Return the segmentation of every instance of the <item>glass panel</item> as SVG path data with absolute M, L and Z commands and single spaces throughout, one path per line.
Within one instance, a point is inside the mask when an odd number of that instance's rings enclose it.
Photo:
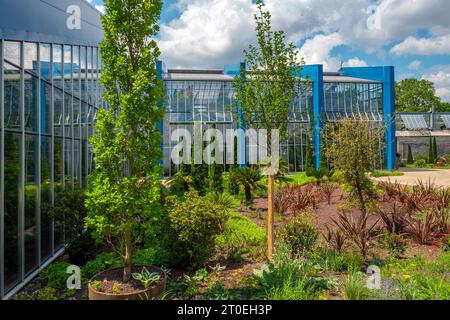
M 64 48 L 64 88 L 65 92 L 71 93 L 72 91 L 72 78 L 71 80 L 72 74 L 72 63 L 71 61 L 72 57 L 71 46 L 65 45 Z
M 65 137 L 72 137 L 71 123 L 72 115 L 72 96 L 66 93 L 64 95 L 64 123 Z
M 15 129 L 20 130 L 21 126 L 20 119 L 20 110 L 19 106 L 20 98 L 20 73 L 18 69 L 9 64 L 5 62 L 4 67 L 4 106 L 5 128 Z
M 41 77 L 47 80 L 50 80 L 50 75 L 51 77 L 50 71 L 51 53 L 51 49 L 49 44 L 40 44 L 40 67 Z
M 62 158 L 63 160 L 63 139 L 59 137 L 55 137 L 54 142 L 54 180 L 55 192 L 60 191 L 62 188 L 63 175 L 64 173 L 62 169 L 63 167 Z
M 53 74 L 53 81 L 54 85 L 60 88 L 62 88 L 62 81 L 64 73 L 62 62 L 63 62 L 62 47 L 61 45 L 57 45 L 53 44 L 53 69 L 54 67 Z
M 38 67 L 37 54 L 37 44 L 35 43 L 24 43 L 24 66 L 25 70 L 36 72 L 37 72 Z
M 54 128 L 54 134 L 57 136 L 62 136 L 62 127 L 64 119 L 63 118 L 63 100 L 62 91 L 56 88 L 54 90 L 54 120 L 53 124 Z
M 62 158 L 63 160 L 63 139 L 55 136 L 54 143 L 54 177 L 55 195 L 55 199 L 57 198 L 59 193 L 63 190 L 63 185 L 62 185 L 64 177 Z M 58 250 L 63 240 L 63 236 L 62 221 L 55 219 L 54 224 L 54 236 L 55 250 Z
M 5 227 L 4 232 L 4 277 L 6 292 L 16 284 L 19 278 L 18 272 L 19 268 L 18 263 L 19 256 L 18 255 L 18 207 L 19 195 L 20 173 L 20 162 L 21 136 L 18 134 L 5 132 L 4 172 L 4 223 Z
M 49 211 L 51 204 L 51 137 L 42 136 L 41 139 L 41 257 L 43 262 L 51 255 L 52 241 L 52 222 Z
M 38 130 L 37 125 L 37 118 L 38 98 L 37 93 L 39 89 L 39 82 L 37 78 L 26 73 L 25 73 L 24 77 L 25 77 L 24 81 L 25 107 L 25 130 L 35 132 Z
M 79 185 L 81 181 L 81 149 L 81 143 L 79 139 L 77 139 L 72 141 L 73 145 L 73 170 L 74 186 L 79 186 Z
M 52 107 L 51 100 L 51 96 L 52 86 L 47 83 L 43 81 L 41 81 L 40 89 L 41 91 L 41 127 L 41 133 L 46 134 L 50 134 L 53 123 L 52 124 L 51 111 Z
M 81 79 L 81 99 L 84 101 L 86 101 L 86 47 L 81 47 L 80 50 L 80 56 L 81 60 L 80 62 L 81 68 L 80 72 L 82 73 L 80 75 Z
M 79 98 L 80 96 L 80 58 L 79 47 L 77 46 L 73 46 L 73 92 L 74 96 Z
M 19 67 L 20 67 L 20 43 L 18 42 L 5 41 L 4 44 L 4 59 L 8 62 L 14 64 Z
M 37 265 L 37 244 L 38 246 L 36 217 L 37 211 L 37 187 L 38 153 L 39 155 L 38 146 L 38 137 L 33 135 L 26 135 L 25 142 L 25 222 L 25 227 L 24 231 L 25 241 L 25 273 L 29 273 L 34 270 Z

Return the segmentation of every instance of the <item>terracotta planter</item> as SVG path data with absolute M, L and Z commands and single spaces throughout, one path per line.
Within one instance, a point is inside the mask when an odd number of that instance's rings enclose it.
M 146 289 L 134 292 L 117 294 L 102 292 L 95 290 L 92 286 L 92 282 L 97 280 L 101 281 L 103 279 L 108 278 L 108 274 L 119 270 L 123 270 L 123 268 L 116 268 L 107 270 L 100 273 L 91 278 L 88 285 L 89 300 L 109 300 L 113 301 L 122 300 L 149 300 L 156 299 L 162 296 L 165 291 L 166 287 L 166 277 L 163 271 L 157 267 L 153 267 L 145 266 L 152 272 L 159 272 L 161 275 L 161 279 L 153 285 Z M 142 270 L 142 266 L 133 267 L 133 272 L 139 272 Z

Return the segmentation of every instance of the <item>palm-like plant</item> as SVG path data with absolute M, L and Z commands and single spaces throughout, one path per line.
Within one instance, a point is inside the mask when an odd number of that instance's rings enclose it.
M 252 201 L 252 190 L 254 190 L 262 187 L 261 182 L 262 176 L 258 169 L 251 167 L 246 167 L 239 170 L 235 176 L 238 182 L 242 185 L 244 189 L 246 202 L 251 203 Z

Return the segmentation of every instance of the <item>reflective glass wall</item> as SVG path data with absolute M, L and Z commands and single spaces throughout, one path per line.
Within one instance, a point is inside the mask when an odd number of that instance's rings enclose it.
M 335 123 L 343 119 L 361 119 L 369 121 L 375 127 L 385 126 L 383 116 L 383 87 L 382 83 L 366 83 L 362 82 L 336 83 L 324 83 L 324 98 L 323 117 L 325 122 Z M 374 148 L 377 150 L 377 156 L 373 160 L 373 169 L 381 169 L 385 167 L 385 160 L 386 148 L 385 137 L 383 136 Z M 327 147 L 327 142 L 324 138 L 322 142 Z
M 171 152 L 179 140 L 175 135 L 175 142 L 171 141 L 172 132 L 181 128 L 186 129 L 192 133 L 195 121 L 203 123 L 202 130 L 206 130 L 213 125 L 222 132 L 226 145 L 226 129 L 236 129 L 237 125 L 232 113 L 233 101 L 235 95 L 231 81 L 182 81 L 166 80 L 165 85 L 166 92 L 165 105 L 167 112 L 164 129 L 164 167 L 165 175 L 172 176 L 179 169 L 171 161 Z M 288 133 L 289 138 L 280 147 L 280 154 L 285 158 L 291 172 L 304 171 L 306 162 L 306 153 L 307 139 L 312 139 L 310 132 L 310 126 L 313 98 L 312 90 L 310 85 L 300 84 L 297 95 L 291 102 L 290 123 Z M 247 136 L 246 145 L 247 156 L 251 147 Z M 224 145 L 223 150 L 227 150 Z
M 0 295 L 5 296 L 14 288 L 22 283 L 43 265 L 60 252 L 64 244 L 63 221 L 53 220 L 49 215 L 49 210 L 61 190 L 87 186 L 87 176 L 92 169 L 92 153 L 87 139 L 92 133 L 96 112 L 103 104 L 100 99 L 102 89 L 98 82 L 101 66 L 97 47 L 91 47 L 44 43 L 31 43 L 0 40 L 0 184 L 1 188 L 0 223 L 3 229 L 0 245 L 1 262 Z
M 383 91 L 383 87 L 381 83 L 324 83 L 324 103 L 323 112 L 327 121 L 334 121 L 346 118 L 356 119 L 364 119 L 372 121 L 383 121 L 383 109 L 382 105 Z

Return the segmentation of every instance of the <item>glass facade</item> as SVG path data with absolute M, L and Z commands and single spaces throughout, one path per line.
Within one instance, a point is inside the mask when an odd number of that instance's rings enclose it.
M 97 80 L 101 70 L 100 58 L 96 47 L 0 40 L 0 110 L 0 181 L 2 196 L 1 215 L 3 229 L 0 250 L 2 257 L 0 289 L 2 297 L 22 283 L 49 260 L 60 252 L 64 245 L 64 221 L 53 220 L 49 215 L 49 209 L 61 190 L 87 186 L 87 176 L 92 168 L 92 152 L 87 139 L 93 132 L 93 124 L 98 108 L 103 106 L 100 97 L 103 91 Z
M 164 154 L 165 174 L 170 176 L 177 171 L 177 167 L 170 161 L 171 151 L 177 142 L 170 142 L 172 132 L 176 129 L 183 128 L 192 133 L 194 122 L 203 122 L 203 130 L 208 129 L 214 123 L 226 138 L 225 129 L 236 128 L 236 122 L 231 111 L 235 94 L 234 93 L 231 81 L 180 81 L 166 80 L 165 84 L 166 92 L 165 105 L 167 110 L 166 125 L 164 135 Z M 383 113 L 383 83 L 362 82 L 325 82 L 323 90 L 324 96 L 323 105 L 321 109 L 321 117 L 323 122 L 334 122 L 344 119 L 365 119 L 373 122 L 376 126 L 384 124 Z M 297 96 L 291 101 L 291 111 L 289 116 L 288 139 L 280 144 L 280 154 L 286 162 L 290 172 L 305 172 L 306 166 L 307 140 L 314 147 L 314 137 L 312 133 L 313 91 L 310 85 L 300 84 Z M 384 143 L 380 140 L 380 157 L 374 166 L 382 167 L 384 162 Z M 250 146 L 248 137 L 246 143 L 246 153 L 248 156 Z
M 371 121 L 383 121 L 383 109 L 382 105 L 383 93 L 383 87 L 381 83 L 324 83 L 324 106 L 323 111 L 326 121 L 335 121 L 343 119 L 365 119 Z

